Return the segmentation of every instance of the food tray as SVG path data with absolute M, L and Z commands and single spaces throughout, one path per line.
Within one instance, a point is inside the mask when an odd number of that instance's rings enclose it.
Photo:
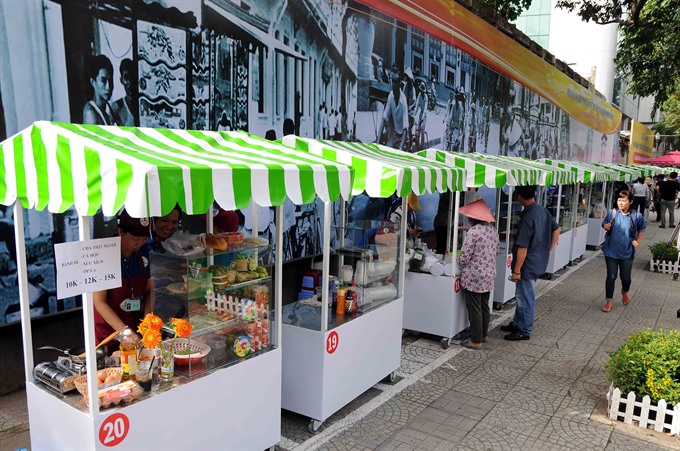
M 211 349 L 207 344 L 194 340 L 190 344 L 188 339 L 180 338 L 176 338 L 174 344 L 174 353 L 175 351 L 174 360 L 176 365 L 186 365 L 199 363 L 201 361 L 207 356 Z M 177 353 L 183 351 L 189 347 L 191 350 L 191 354 L 179 354 Z

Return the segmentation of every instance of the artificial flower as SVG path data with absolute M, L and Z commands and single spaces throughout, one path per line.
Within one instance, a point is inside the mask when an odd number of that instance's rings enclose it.
M 162 339 L 160 331 L 149 328 L 142 336 L 141 341 L 144 347 L 151 349 L 158 347 L 161 343 Z
M 172 318 L 172 324 L 174 325 L 175 335 L 176 337 L 185 338 L 189 337 L 192 331 L 192 326 L 189 321 L 184 319 Z

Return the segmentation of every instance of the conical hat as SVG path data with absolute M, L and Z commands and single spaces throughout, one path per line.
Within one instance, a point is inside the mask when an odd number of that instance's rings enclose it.
M 487 205 L 483 199 L 479 199 L 469 204 L 459 208 L 459 213 L 471 218 L 486 222 L 496 222 L 490 211 Z

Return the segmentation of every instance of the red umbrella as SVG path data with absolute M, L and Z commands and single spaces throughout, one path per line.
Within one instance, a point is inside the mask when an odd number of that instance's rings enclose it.
M 680 166 L 680 150 L 671 151 L 665 155 L 648 160 L 648 164 L 659 165 L 676 166 Z

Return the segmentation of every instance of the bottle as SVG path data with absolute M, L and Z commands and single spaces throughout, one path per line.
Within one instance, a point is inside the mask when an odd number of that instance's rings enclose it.
M 349 314 L 356 312 L 355 293 L 355 289 L 356 285 L 353 281 L 352 286 L 351 286 L 347 288 L 346 301 L 346 313 Z
M 119 336 L 119 340 L 120 344 L 119 348 L 120 352 L 121 365 L 123 372 L 122 381 L 126 381 L 130 379 L 135 380 L 138 367 L 137 357 L 138 349 L 138 341 L 132 330 L 128 327 L 125 327 Z
M 338 289 L 337 295 L 336 316 L 344 316 L 346 309 L 346 297 L 347 289 L 344 285 Z
M 356 314 L 358 309 L 358 307 L 360 304 L 360 293 L 359 288 L 356 283 L 357 282 L 353 282 L 352 285 L 351 289 L 352 293 L 353 301 L 351 308 L 351 310 L 348 306 L 348 312 L 352 314 Z

